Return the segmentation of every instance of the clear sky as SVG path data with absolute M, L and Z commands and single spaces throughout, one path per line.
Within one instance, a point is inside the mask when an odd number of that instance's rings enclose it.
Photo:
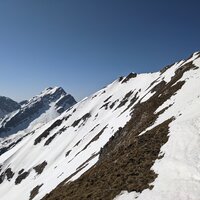
M 45 88 L 51 86 L 61 86 L 78 100 L 100 89 L 120 76 L 125 75 L 133 71 L 138 73 L 155 71 L 165 66 L 183 58 L 187 57 L 192 53 L 200 50 L 200 0 L 141 0 L 0 0 L 0 95 L 8 96 L 16 100 L 28 99 L 37 94 Z

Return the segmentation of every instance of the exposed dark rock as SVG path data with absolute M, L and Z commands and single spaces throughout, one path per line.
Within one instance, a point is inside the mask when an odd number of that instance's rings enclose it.
M 195 70 L 199 69 L 199 67 L 197 66 L 192 69 Z
M 98 124 L 90 130 L 90 132 L 94 131 L 100 124 Z
M 72 116 L 71 114 L 69 115 L 64 118 L 65 122 L 66 121 Z
M 47 164 L 47 162 L 45 161 L 43 162 L 40 164 L 39 164 L 33 168 L 36 172 L 38 175 L 42 173 Z
M 105 100 L 104 101 L 105 104 L 112 96 L 113 95 L 110 96 Z
M 57 132 L 47 139 L 47 140 L 44 145 L 45 146 L 49 145 L 55 138 L 56 136 L 61 134 L 69 127 L 64 127 L 62 128 Z
M 77 103 L 73 96 L 72 97 L 69 93 L 68 95 L 64 96 L 56 103 L 56 107 L 60 109 L 56 110 L 60 113 L 64 112 L 66 109 L 72 106 Z
M 122 81 L 124 77 L 122 76 L 118 78 L 118 81 L 121 82 Z
M 131 73 L 125 78 L 124 79 L 122 82 L 122 84 L 127 82 L 132 78 L 134 78 L 138 75 L 135 73 Z
M 0 184 L 3 182 L 6 177 L 7 177 L 8 182 L 9 181 L 13 178 L 14 174 L 14 171 L 13 173 L 11 168 L 8 168 L 3 172 L 2 173 L 0 176 Z
M 39 190 L 42 186 L 43 184 L 39 185 L 38 184 L 35 188 L 34 187 L 30 193 L 30 195 L 29 200 L 35 199 L 33 198 L 36 197 L 39 192 Z
M 138 93 L 138 91 L 130 101 L 129 105 L 127 107 L 120 115 L 122 114 L 134 105 L 139 98 Z
M 95 116 L 95 120 L 98 116 L 98 112 Z
M 43 109 L 45 109 L 45 110 L 49 108 L 49 106 L 45 105 L 42 101 L 38 101 L 30 107 L 26 109 L 24 108 L 23 110 L 19 110 L 12 118 L 5 122 L 5 124 L 0 129 L 0 136 L 2 132 L 3 133 L 7 133 L 11 134 L 13 133 L 12 130 L 13 129 L 16 131 L 14 132 L 27 128 L 30 123 L 34 119 L 38 118 L 43 112 L 42 108 Z
M 76 127 L 82 120 L 84 123 L 87 119 L 91 117 L 91 114 L 89 113 L 87 113 L 79 119 L 75 121 L 74 122 L 72 125 L 74 127 Z
M 70 154 L 71 150 L 70 150 L 65 154 L 65 158 L 66 157 Z
M 21 106 L 22 106 L 26 105 L 29 101 L 28 100 L 24 100 L 19 103 Z
M 34 144 L 35 145 L 36 145 L 42 141 L 42 139 L 46 138 L 54 128 L 60 126 L 63 120 L 57 119 L 59 120 L 57 120 L 48 128 L 39 136 L 35 139 Z
M 7 168 L 9 169 L 6 169 L 5 174 L 7 176 L 7 180 L 10 181 L 14 175 L 14 172 L 12 172 L 11 168 Z
M 105 108 L 105 110 L 107 110 L 110 103 L 110 101 L 106 103 L 100 107 L 100 109 Z
M 98 95 L 94 95 L 93 97 L 92 95 L 92 99 L 96 98 L 97 96 Z
M 11 112 L 16 111 L 14 110 L 20 109 L 21 105 L 20 107 L 20 104 L 7 97 L 1 96 L 0 97 L 0 118 Z
M 18 173 L 19 175 L 23 173 L 24 171 L 24 169 L 21 169 Z
M 0 148 L 0 155 L 4 154 L 6 152 L 15 146 L 20 142 L 27 136 L 30 134 L 32 134 L 34 131 L 30 133 L 29 133 L 22 137 L 17 140 L 17 141 L 11 143 L 10 142 L 8 146 L 4 146 L 3 148 Z
M 119 100 L 114 101 L 110 106 L 110 109 L 112 109 Z
M 105 93 L 106 93 L 105 89 L 100 95 L 104 94 Z
M 30 173 L 30 171 L 26 172 L 21 173 L 16 179 L 15 182 L 16 185 L 20 184 L 23 180 L 27 178 Z
M 76 108 L 75 110 L 74 108 L 73 113 L 76 112 Z
M 74 146 L 75 147 L 79 145 L 81 141 L 80 139 Z
M 117 107 L 116 109 L 115 107 L 115 110 L 123 106 L 127 103 L 129 98 L 133 93 L 133 91 L 129 91 L 121 101 Z
M 0 176 L 0 184 L 3 183 L 5 176 L 5 174 L 3 172 Z

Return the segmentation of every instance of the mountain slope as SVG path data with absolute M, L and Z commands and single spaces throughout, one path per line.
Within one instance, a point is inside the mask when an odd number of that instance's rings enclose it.
M 5 115 L 14 111 L 20 108 L 20 104 L 19 104 L 11 99 L 7 97 L 1 96 L 0 97 L 0 118 L 4 117 Z
M 71 95 L 66 93 L 63 89 L 58 87 L 48 88 L 44 90 L 41 94 L 34 97 L 28 101 L 23 101 L 21 104 L 21 108 L 5 116 L 0 122 L 0 155 L 4 153 L 14 146 L 19 142 L 28 134 L 34 130 L 40 127 L 59 116 L 61 113 L 76 103 L 75 99 Z
M 17 142 L 6 152 L 0 156 L 0 194 L 2 200 L 16 199 L 25 200 L 32 199 L 36 200 L 43 199 L 48 200 L 83 199 L 133 199 L 137 198 L 142 200 L 151 199 L 164 199 L 168 200 L 175 199 L 198 199 L 200 194 L 199 173 L 199 152 L 200 130 L 199 121 L 200 117 L 199 104 L 200 93 L 199 89 L 200 83 L 200 53 L 194 53 L 191 58 L 179 62 L 156 73 L 142 74 L 137 75 L 132 73 L 126 77 L 122 77 L 98 92 L 76 104 L 53 121 L 24 135 L 22 140 L 17 141 L 11 137 L 12 142 Z
M 200 125 L 199 127 L 200 112 L 198 109 L 200 106 L 199 100 L 200 96 L 199 85 L 200 87 L 200 69 L 196 66 L 200 66 L 199 54 L 194 54 L 192 58 L 175 64 L 161 74 L 159 78 L 151 86 L 150 92 L 138 103 L 134 105 L 131 119 L 106 145 L 101 152 L 99 161 L 89 170 L 78 179 L 68 184 L 64 184 L 66 180 L 52 192 L 44 198 L 45 200 L 58 199 L 115 199 L 139 199 L 143 200 L 156 199 L 169 199 L 199 199 L 200 189 L 200 185 L 198 181 L 200 177 L 199 170 L 199 164 L 200 160 L 197 153 L 199 150 L 199 141 Z

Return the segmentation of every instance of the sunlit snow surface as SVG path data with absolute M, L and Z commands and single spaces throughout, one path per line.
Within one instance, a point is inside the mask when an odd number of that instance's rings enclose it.
M 84 167 L 67 181 L 72 181 L 78 178 L 98 161 L 98 154 L 100 150 L 108 141 L 111 136 L 117 131 L 119 127 L 123 127 L 130 118 L 131 107 L 126 110 L 132 98 L 138 93 L 138 98 L 135 104 L 139 101 L 145 101 L 154 94 L 150 92 L 153 87 L 164 79 L 168 83 L 173 75 L 174 77 L 174 71 L 182 65 L 185 61 L 181 61 L 173 66 L 163 74 L 159 73 L 140 74 L 123 84 L 117 80 L 111 84 L 73 106 L 73 107 L 54 120 L 37 129 L 33 128 L 35 132 L 27 136 L 14 147 L 5 153 L 0 158 L 0 162 L 3 166 L 2 171 L 10 167 L 15 174 L 10 181 L 5 180 L 0 186 L 0 200 L 28 200 L 32 189 L 38 185 L 43 184 L 34 200 L 38 200 L 75 172 L 84 163 Z M 173 103 L 173 106 L 166 110 L 148 130 L 172 116 L 177 117 L 170 125 L 169 141 L 163 146 L 161 150 L 165 155 L 163 159 L 156 161 L 152 169 L 158 174 L 158 178 L 151 184 L 155 187 L 151 190 L 145 190 L 141 194 L 133 192 L 129 193 L 124 191 L 114 200 L 129 200 L 137 198 L 139 200 L 191 200 L 199 200 L 200 192 L 200 131 L 200 69 L 187 71 L 181 79 L 187 81 L 179 92 L 162 105 L 157 111 Z M 50 131 L 49 135 L 36 145 L 34 145 L 35 139 L 39 136 L 58 119 L 63 120 L 61 124 Z M 26 171 L 30 170 L 29 176 L 16 186 L 15 181 L 21 168 Z M 47 164 L 42 174 L 38 175 L 32 168 L 46 160 Z M 44 145 L 47 140 L 56 133 L 63 128 L 66 130 L 56 136 L 49 145 Z M 124 106 L 117 108 L 124 97 L 131 91 L 133 92 Z M 72 126 L 75 121 L 81 118 L 89 112 L 91 116 L 85 120 L 81 120 L 77 126 Z M 194 60 L 195 65 L 200 66 L 200 60 L 197 53 L 190 60 Z M 91 141 L 103 128 L 104 130 L 97 140 Z M 102 106 L 109 102 L 108 108 Z M 110 105 L 115 102 L 114 107 L 110 108 Z M 86 162 L 93 155 L 92 159 Z M 157 81 L 154 85 L 150 84 Z

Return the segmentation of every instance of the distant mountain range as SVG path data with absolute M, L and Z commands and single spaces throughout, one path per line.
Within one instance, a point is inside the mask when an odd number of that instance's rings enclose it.
M 45 124 L 51 120 L 59 116 L 63 112 L 70 107 L 76 103 L 75 99 L 71 95 L 66 93 L 61 87 L 57 87 L 51 88 L 51 87 L 46 89 L 40 94 L 34 97 L 28 101 L 24 101 L 19 104 L 8 98 L 2 96 L 2 99 L 5 99 L 1 107 L 4 108 L 1 110 L 7 110 L 7 115 L 5 115 L 0 121 L 0 137 L 4 137 L 18 132 L 27 129 L 27 131 L 32 130 L 35 126 L 39 127 Z
M 7 200 L 112 200 L 199 200 L 200 192 L 200 108 L 200 53 L 196 52 L 186 60 L 182 60 L 164 68 L 160 72 L 141 74 L 130 73 L 127 77 L 120 77 L 106 87 L 77 103 L 72 96 L 65 93 L 62 88 L 48 88 L 40 94 L 27 102 L 21 103 L 21 108 L 5 116 L 1 122 L 0 133 L 2 137 L 0 141 L 0 200 Z

